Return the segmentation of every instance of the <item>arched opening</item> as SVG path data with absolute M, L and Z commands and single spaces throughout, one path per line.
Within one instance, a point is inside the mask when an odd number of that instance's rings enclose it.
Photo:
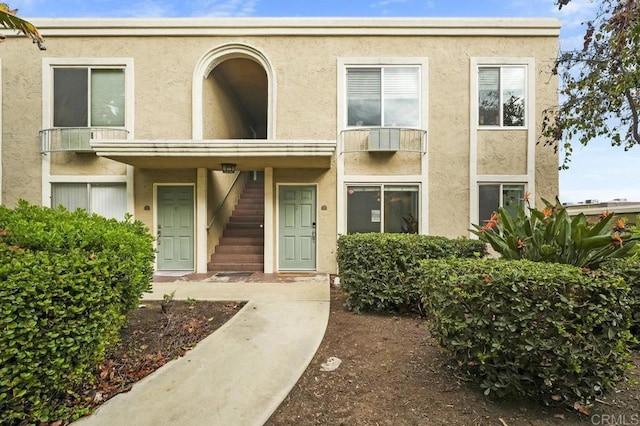
M 205 80 L 203 90 L 203 139 L 267 139 L 268 87 L 266 73 L 260 65 L 251 59 L 241 58 L 228 59 L 216 66 Z
M 194 74 L 194 110 L 193 133 L 194 139 L 269 139 L 274 137 L 273 117 L 274 113 L 273 88 L 274 80 L 270 64 L 262 54 L 252 47 L 239 44 L 220 46 L 205 54 L 196 67 Z

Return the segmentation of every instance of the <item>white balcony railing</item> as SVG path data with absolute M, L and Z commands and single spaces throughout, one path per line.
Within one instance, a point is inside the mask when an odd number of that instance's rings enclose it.
M 409 152 L 426 153 L 426 130 L 411 128 L 389 127 L 358 127 L 344 130 L 340 132 L 340 153 L 359 152 L 397 152 L 395 151 Z
M 119 128 L 83 128 L 57 128 L 45 129 L 40 131 L 40 153 L 57 152 L 93 152 L 90 143 L 93 140 L 109 139 L 120 140 L 127 139 L 128 130 Z

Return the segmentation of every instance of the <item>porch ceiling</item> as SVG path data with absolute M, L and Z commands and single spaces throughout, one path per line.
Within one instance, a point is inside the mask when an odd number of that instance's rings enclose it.
M 91 140 L 91 149 L 99 156 L 137 167 L 151 169 L 205 168 L 215 170 L 221 170 L 221 163 L 236 163 L 236 170 L 259 170 L 266 167 L 281 168 L 330 168 L 332 156 L 336 149 L 336 140 L 206 140 L 202 141 L 184 140 L 177 141 L 135 140 Z

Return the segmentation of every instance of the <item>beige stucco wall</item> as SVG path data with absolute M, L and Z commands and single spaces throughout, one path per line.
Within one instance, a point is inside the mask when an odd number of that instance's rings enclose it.
M 527 174 L 527 141 L 528 130 L 507 130 L 491 131 L 483 130 L 478 132 L 478 174 L 483 175 L 497 174 L 498 175 L 523 175 Z
M 423 113 L 424 126 L 428 133 L 428 187 L 423 187 L 423 196 L 429 200 L 429 233 L 454 237 L 468 235 L 470 208 L 470 163 L 476 160 L 479 174 L 523 174 L 525 131 L 479 132 L 478 137 L 478 159 L 470 159 L 470 117 L 471 57 L 535 58 L 535 69 L 529 73 L 535 77 L 536 115 L 528 131 L 539 132 L 540 113 L 555 102 L 557 82 L 549 73 L 557 48 L 557 37 L 454 36 L 308 35 L 286 36 L 232 35 L 148 36 L 61 37 L 46 34 L 48 51 L 40 52 L 27 40 L 12 38 L 2 44 L 3 132 L 3 202 L 12 204 L 21 197 L 37 203 L 41 200 L 42 173 L 37 137 L 42 124 L 42 57 L 133 58 L 134 68 L 135 123 L 132 130 L 135 139 L 167 140 L 192 138 L 192 87 L 194 68 L 204 54 L 227 43 L 244 43 L 262 53 L 272 66 L 274 78 L 276 139 L 336 140 L 339 132 L 338 123 L 338 58 L 428 58 L 428 86 L 422 88 L 429 106 Z M 319 270 L 330 271 L 335 268 L 336 208 L 336 174 L 334 161 L 331 169 L 297 169 L 294 161 L 287 169 L 274 167 L 274 183 L 318 183 Z M 212 79 L 206 79 L 203 92 L 204 137 L 224 137 L 235 133 L 244 126 L 241 115 Z M 392 155 L 364 153 L 345 157 L 348 175 L 420 175 L 420 154 L 398 153 Z M 144 210 L 145 205 L 152 206 L 153 182 L 196 182 L 195 168 L 181 170 L 137 170 L 135 174 L 136 217 L 151 225 L 153 216 L 152 210 Z M 124 174 L 123 166 L 84 155 L 55 156 L 52 166 L 52 174 Z M 551 149 L 539 145 L 535 147 L 537 195 L 552 199 L 558 191 L 557 158 Z M 210 194 L 209 203 L 218 196 Z
M 126 166 L 125 164 L 99 157 L 92 153 L 69 153 L 61 152 L 59 153 L 53 153 L 49 154 L 51 158 L 51 175 L 126 175 Z
M 134 179 L 135 215 L 136 219 L 141 220 L 149 229 L 153 230 L 154 210 L 154 184 L 196 184 L 197 172 L 195 169 L 162 170 L 136 169 L 134 175 Z
M 250 137 L 248 120 L 240 105 L 230 92 L 229 88 L 225 85 L 220 76 L 215 77 L 215 70 L 205 81 L 203 93 L 203 133 L 204 139 L 241 139 Z
M 349 175 L 375 175 L 373 176 L 395 175 L 399 176 L 406 175 L 419 175 L 421 172 L 421 153 L 393 152 L 373 152 L 371 153 L 363 152 L 361 153 L 345 153 L 345 173 Z

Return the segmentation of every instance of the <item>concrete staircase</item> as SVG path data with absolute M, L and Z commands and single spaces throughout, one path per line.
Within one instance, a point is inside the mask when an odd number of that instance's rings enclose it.
M 260 175 L 257 180 L 251 180 L 247 182 L 220 240 L 214 251 L 208 264 L 208 271 L 229 272 L 264 272 L 264 234 L 263 230 L 264 220 L 264 181 Z

